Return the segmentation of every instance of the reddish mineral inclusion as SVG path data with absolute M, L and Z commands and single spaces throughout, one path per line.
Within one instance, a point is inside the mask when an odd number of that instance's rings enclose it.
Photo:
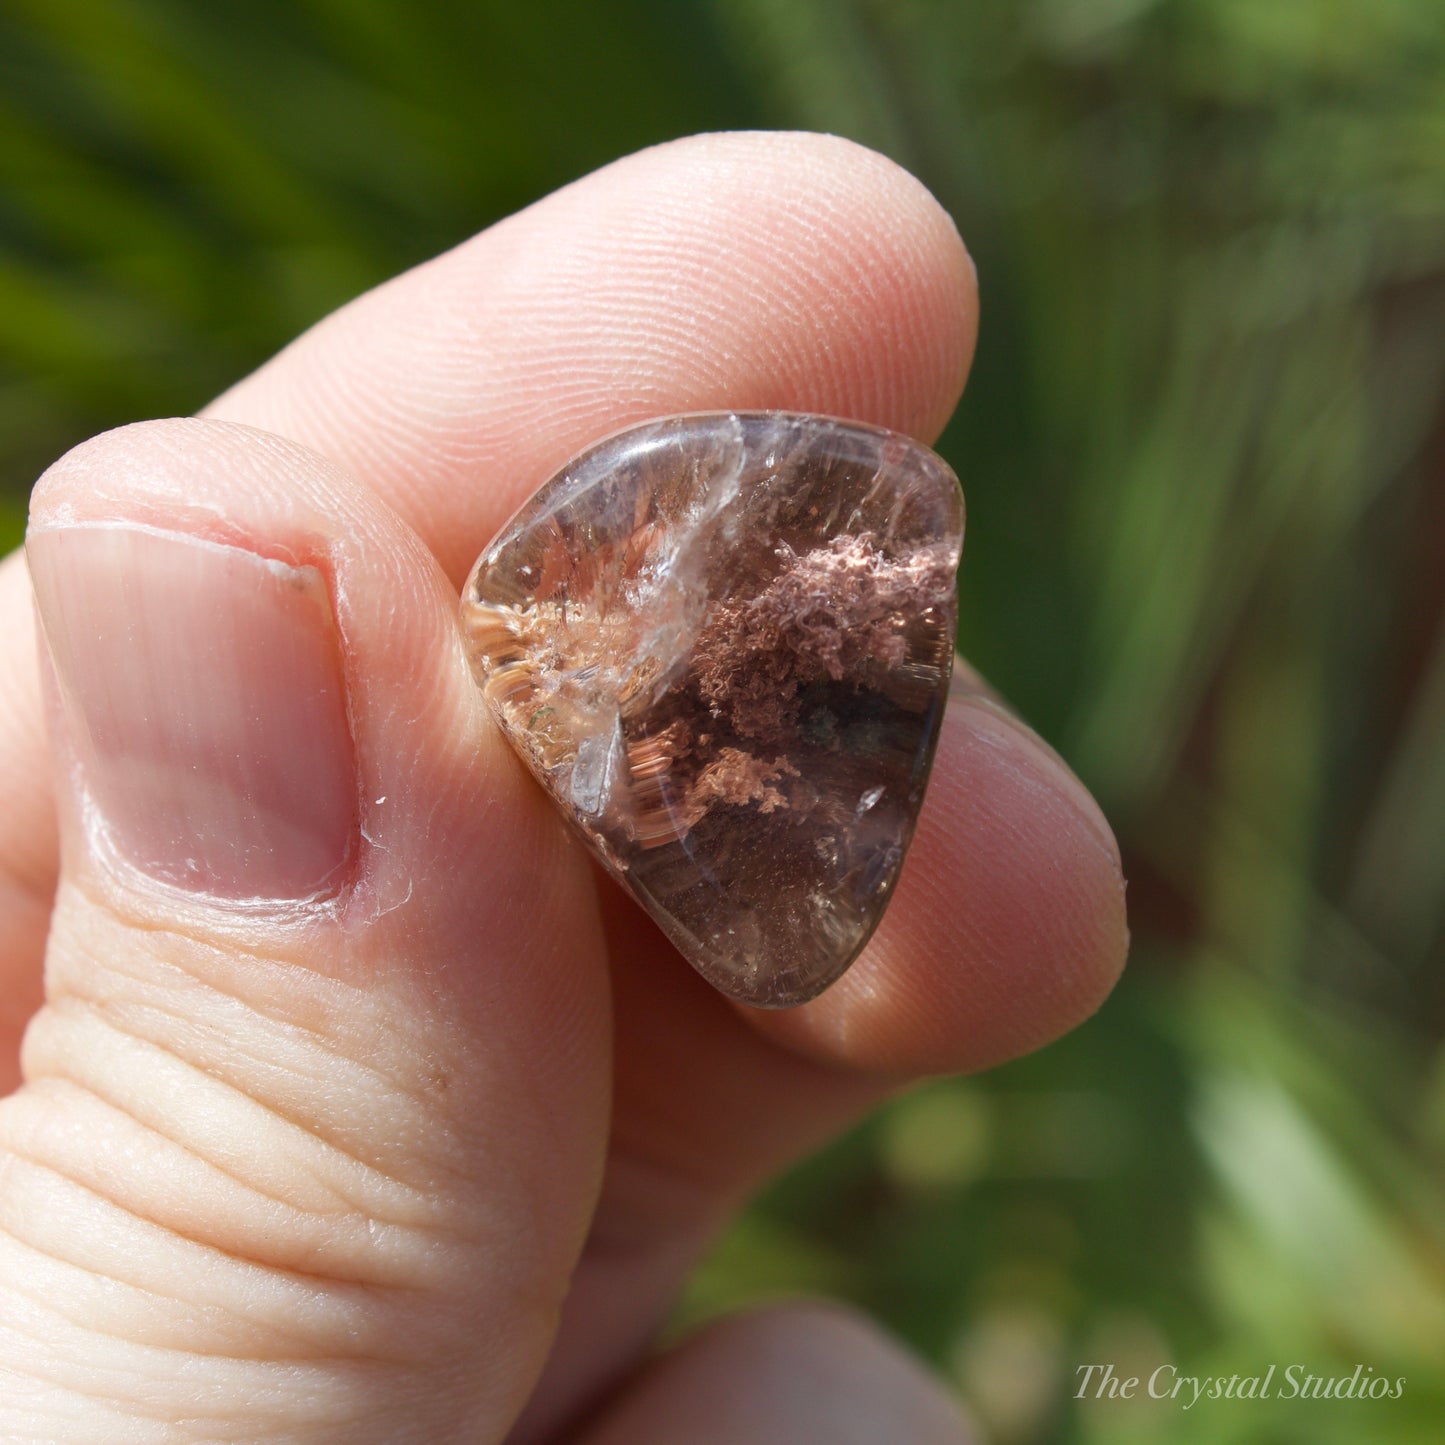
M 828 418 L 788 413 L 723 413 L 664 418 L 611 437 L 573 460 L 519 511 L 475 565 L 463 594 L 463 620 L 477 677 L 514 747 L 613 875 L 633 894 L 697 971 L 725 994 L 755 1006 L 788 1007 L 813 997 L 843 974 L 875 929 L 899 874 L 929 773 L 950 677 L 964 505 L 956 477 L 933 452 L 899 434 Z

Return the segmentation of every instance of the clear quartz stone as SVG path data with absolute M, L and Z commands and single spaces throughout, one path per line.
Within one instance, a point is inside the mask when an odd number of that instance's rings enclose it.
M 632 893 L 694 967 L 723 993 L 758 1007 L 806 1002 L 842 975 L 875 929 L 900 872 L 933 759 L 951 668 L 963 505 L 957 478 L 933 452 L 902 435 L 824 417 L 772 412 L 667 417 L 616 435 L 578 456 L 521 508 L 476 564 L 463 592 L 463 621 L 477 678 L 515 749 L 615 878 Z

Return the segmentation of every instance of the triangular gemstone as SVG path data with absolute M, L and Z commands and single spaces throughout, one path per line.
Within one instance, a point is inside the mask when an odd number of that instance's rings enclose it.
M 614 436 L 577 457 L 525 504 L 478 561 L 463 593 L 463 620 L 478 678 L 514 747 L 613 875 L 632 893 L 694 967 L 722 992 L 754 1006 L 787 1007 L 813 997 L 844 973 L 875 929 L 898 876 L 924 793 L 950 679 L 963 509 L 957 478 L 933 452 L 901 435 L 828 418 L 786 413 L 723 413 L 664 418 Z

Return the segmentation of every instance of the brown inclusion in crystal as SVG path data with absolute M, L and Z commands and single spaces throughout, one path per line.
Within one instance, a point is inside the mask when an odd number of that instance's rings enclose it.
M 931 765 L 950 676 L 963 509 L 957 478 L 933 452 L 898 434 L 835 419 L 787 413 L 724 413 L 667 418 L 619 434 L 587 451 L 540 489 L 479 559 L 463 592 L 463 618 L 475 672 L 503 727 L 522 757 L 613 875 L 634 895 L 698 971 L 724 993 L 755 1006 L 785 1007 L 811 998 L 843 974 L 875 929 L 901 868 Z

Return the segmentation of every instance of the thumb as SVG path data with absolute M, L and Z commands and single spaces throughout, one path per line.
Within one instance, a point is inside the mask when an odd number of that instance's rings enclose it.
M 0 1438 L 22 1440 L 501 1438 L 539 1370 L 591 1207 L 606 1128 L 605 976 L 588 870 L 485 719 L 457 638 L 454 595 L 419 542 L 378 502 L 317 457 L 267 434 L 213 422 L 175 420 L 110 432 L 67 455 L 36 487 L 27 550 L 41 622 L 63 835 L 63 871 L 46 961 L 47 1002 L 24 1041 L 25 1087 L 0 1105 Z

